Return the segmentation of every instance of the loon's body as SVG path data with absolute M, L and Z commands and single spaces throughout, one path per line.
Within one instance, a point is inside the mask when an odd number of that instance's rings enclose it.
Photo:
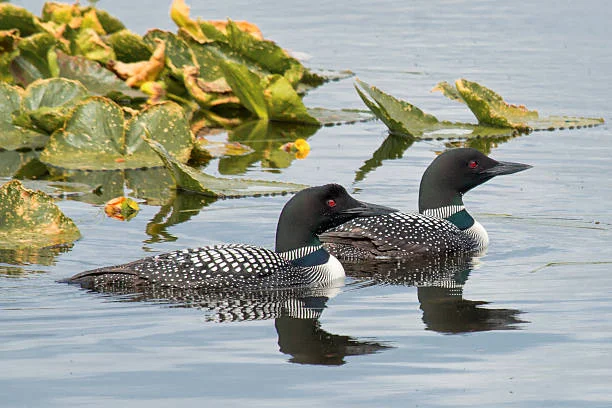
M 277 226 L 276 251 L 249 245 L 231 244 L 181 250 L 153 256 L 125 264 L 87 271 L 71 277 L 68 281 L 92 289 L 98 289 L 111 286 L 134 287 L 151 284 L 182 289 L 238 290 L 251 290 L 299 286 L 330 281 L 344 276 L 344 270 L 340 262 L 323 248 L 316 234 L 354 218 L 385 214 L 393 210 L 388 208 L 360 202 L 351 197 L 342 186 L 333 184 L 303 190 L 294 196 L 284 207 Z
M 462 197 L 466 192 L 498 175 L 515 173 L 532 167 L 521 163 L 501 162 L 492 159 L 474 149 L 469 148 L 450 149 L 437 157 L 429 166 L 422 177 L 419 194 L 419 213 L 410 213 L 396 212 L 369 218 L 357 218 L 330 230 L 321 235 L 325 248 L 334 255 L 344 260 L 356 260 L 382 258 L 407 258 L 478 251 L 487 247 L 489 242 L 488 234 L 482 225 L 471 216 L 465 208 Z

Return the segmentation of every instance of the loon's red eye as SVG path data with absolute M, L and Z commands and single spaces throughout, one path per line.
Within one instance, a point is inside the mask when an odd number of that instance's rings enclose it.
M 475 160 L 470 160 L 468 163 L 468 167 L 471 169 L 476 169 L 474 168 L 478 167 L 478 162 Z
M 336 201 L 332 199 L 330 199 L 326 201 L 327 206 L 331 208 L 335 207 L 336 205 Z

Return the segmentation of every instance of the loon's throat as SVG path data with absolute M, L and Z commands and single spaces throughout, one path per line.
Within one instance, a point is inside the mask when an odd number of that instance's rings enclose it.
M 330 256 L 328 252 L 324 249 L 322 245 L 315 246 L 308 246 L 284 252 L 278 253 L 280 256 L 294 265 L 304 267 L 320 265 L 324 264 L 329 260 Z

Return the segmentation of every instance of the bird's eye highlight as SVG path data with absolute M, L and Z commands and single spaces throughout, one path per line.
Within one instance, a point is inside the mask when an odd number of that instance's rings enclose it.
M 468 163 L 468 167 L 471 169 L 476 169 L 474 168 L 478 167 L 478 162 L 475 160 L 470 160 Z
M 336 205 L 336 201 L 332 199 L 330 199 L 326 201 L 326 205 L 331 208 L 335 207 Z

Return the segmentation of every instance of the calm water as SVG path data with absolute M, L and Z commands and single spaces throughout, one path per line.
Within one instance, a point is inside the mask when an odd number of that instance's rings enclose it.
M 490 2 L 484 1 L 372 2 L 354 1 L 266 2 L 226 1 L 192 6 L 192 15 L 251 20 L 268 36 L 293 51 L 306 55 L 309 67 L 353 71 L 361 78 L 446 120 L 473 120 L 465 108 L 429 91 L 437 81 L 466 77 L 491 87 L 512 102 L 523 103 L 544 113 L 604 117 L 608 124 L 592 129 L 539 132 L 492 146 L 491 155 L 497 159 L 530 163 L 535 168 L 523 173 L 498 178 L 466 195 L 466 204 L 488 230 L 492 244 L 477 264 L 434 266 L 417 273 L 408 266 L 391 281 L 381 282 L 349 277 L 331 300 L 310 305 L 321 315 L 300 319 L 293 316 L 217 324 L 216 320 L 240 319 L 236 311 L 249 307 L 248 302 L 215 310 L 90 293 L 55 282 L 82 270 L 139 258 L 150 253 L 222 242 L 243 242 L 272 247 L 276 221 L 286 197 L 218 201 L 186 213 L 143 204 L 137 218 L 126 224 L 104 218 L 101 207 L 68 199 L 58 204 L 80 226 L 83 236 L 70 251 L 19 265 L 0 263 L 0 405 L 4 407 L 120 406 L 125 407 L 210 406 L 295 407 L 299 406 L 542 407 L 612 407 L 612 186 L 610 86 L 612 75 L 611 29 L 612 7 L 606 2 Z M 346 126 L 323 128 L 310 138 L 311 155 L 281 171 L 264 168 L 259 161 L 246 165 L 248 177 L 318 184 L 335 181 L 348 187 L 362 199 L 414 211 L 420 176 L 445 141 L 416 142 L 399 157 L 354 178 L 387 137 L 380 121 Z M 148 27 L 172 28 L 165 1 L 126 2 L 103 0 L 98 5 L 121 18 L 135 32 L 144 33 Z M 308 106 L 363 108 L 350 79 L 325 85 L 304 98 Z M 230 172 L 226 162 L 213 161 L 206 170 L 216 175 Z M 15 1 L 38 13 L 43 1 Z M 453 281 L 439 277 L 449 271 L 457 274 Z M 2 156 L 0 167 L 19 158 Z

